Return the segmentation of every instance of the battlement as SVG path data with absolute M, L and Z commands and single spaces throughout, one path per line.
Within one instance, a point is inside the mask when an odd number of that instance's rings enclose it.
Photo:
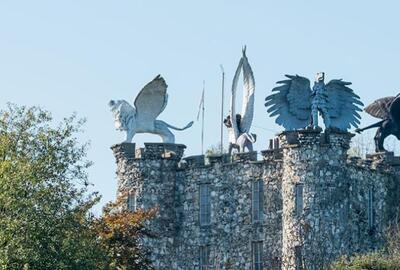
M 136 159 L 142 159 L 144 160 L 149 159 L 151 160 L 156 159 L 160 159 L 181 160 L 182 157 L 186 148 L 186 146 L 182 144 L 162 143 L 145 143 L 145 148 L 136 148 L 135 143 L 122 143 L 111 146 L 111 148 L 117 158 Z

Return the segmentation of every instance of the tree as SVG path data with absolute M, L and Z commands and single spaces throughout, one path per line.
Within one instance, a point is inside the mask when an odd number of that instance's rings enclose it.
M 150 250 L 146 249 L 142 244 L 143 237 L 155 237 L 146 226 L 146 222 L 156 214 L 156 208 L 148 211 L 140 210 L 134 212 L 127 209 L 126 204 L 128 198 L 128 194 L 122 194 L 115 203 L 109 203 L 104 207 L 102 216 L 96 222 L 94 227 L 99 237 L 102 247 L 106 251 L 107 259 L 107 269 L 142 270 L 153 269 L 151 262 L 149 258 L 150 254 Z
M 89 213 L 90 208 L 99 200 L 97 193 L 87 193 L 87 175 L 86 170 L 91 164 L 86 158 L 87 144 L 79 145 L 76 135 L 81 129 L 83 122 L 74 116 L 65 119 L 56 126 L 50 113 L 35 107 L 31 108 L 9 105 L 7 109 L 0 112 L 0 269 L 97 269 L 104 254 L 91 227 L 93 219 Z

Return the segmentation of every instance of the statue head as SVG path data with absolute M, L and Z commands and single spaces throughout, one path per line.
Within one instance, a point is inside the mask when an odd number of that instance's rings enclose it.
M 316 74 L 315 81 L 316 82 L 324 82 L 325 74 L 324 72 L 319 72 Z
M 118 130 L 127 130 L 128 126 L 132 126 L 135 122 L 131 120 L 134 120 L 135 114 L 135 110 L 127 101 L 123 100 L 111 100 L 108 104 L 110 107 L 113 114 L 115 128 Z
M 231 118 L 229 114 L 224 120 L 223 122 L 227 128 L 231 128 L 232 126 Z M 236 116 L 237 126 L 240 127 L 241 121 L 241 116 L 240 114 L 236 114 Z
M 229 114 L 224 120 L 223 122 L 224 124 L 227 128 L 231 128 L 232 126 L 231 118 Z

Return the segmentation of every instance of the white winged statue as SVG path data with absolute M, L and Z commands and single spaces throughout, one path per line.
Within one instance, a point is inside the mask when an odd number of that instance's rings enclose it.
M 247 151 L 253 151 L 253 144 L 256 140 L 256 135 L 249 132 L 252 124 L 254 112 L 254 101 L 255 83 L 254 76 L 246 55 L 246 46 L 242 51 L 243 53 L 233 79 L 230 104 L 230 113 L 224 121 L 225 126 L 228 128 L 229 144 L 229 153 L 231 154 L 233 149 L 235 149 L 239 152 L 244 152 L 247 147 Z M 239 76 L 243 70 L 243 89 L 242 110 L 241 114 L 236 114 L 236 95 Z M 236 119 L 233 122 L 232 119 Z
M 159 135 L 162 139 L 162 143 L 175 143 L 175 136 L 169 129 L 180 130 L 184 130 L 192 126 L 193 121 L 182 128 L 175 127 L 163 121 L 156 119 L 164 110 L 167 104 L 168 97 L 167 92 L 167 85 L 164 79 L 159 75 L 145 86 L 143 88 L 137 96 L 134 103 L 134 107 L 124 100 L 112 100 L 108 103 L 113 113 L 115 126 L 117 130 L 126 131 L 126 138 L 125 142 L 131 142 L 136 133 L 149 133 Z

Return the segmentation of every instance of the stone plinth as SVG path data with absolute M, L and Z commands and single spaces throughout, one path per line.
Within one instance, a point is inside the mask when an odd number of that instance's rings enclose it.
M 143 158 L 150 159 L 173 159 L 180 160 L 182 157 L 186 146 L 182 144 L 159 143 L 158 143 L 145 143 L 145 147 L 143 155 Z
M 124 158 L 128 159 L 135 158 L 135 143 L 122 143 L 120 144 L 116 144 L 111 147 L 112 151 L 113 151 L 114 155 L 117 159 Z

